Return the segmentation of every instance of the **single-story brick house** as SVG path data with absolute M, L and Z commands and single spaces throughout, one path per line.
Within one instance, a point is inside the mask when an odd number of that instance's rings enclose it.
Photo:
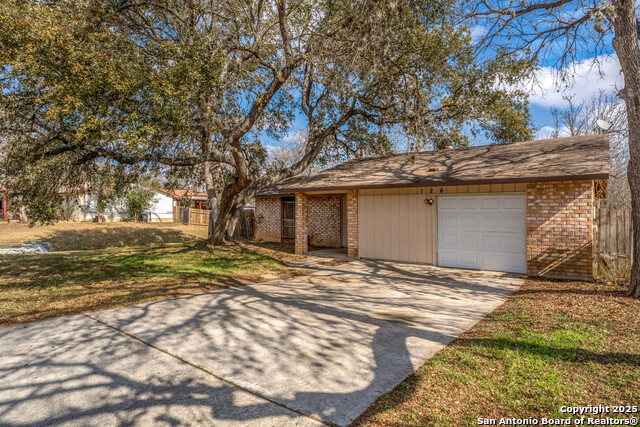
M 291 178 L 261 192 L 256 198 L 256 238 L 268 241 L 295 241 L 295 253 L 307 253 L 309 245 L 348 248 L 348 256 L 422 263 L 444 266 L 512 272 L 563 278 L 591 278 L 593 271 L 592 243 L 594 208 L 594 181 L 608 179 L 610 163 L 609 139 L 605 134 L 405 154 L 352 160 L 308 177 Z

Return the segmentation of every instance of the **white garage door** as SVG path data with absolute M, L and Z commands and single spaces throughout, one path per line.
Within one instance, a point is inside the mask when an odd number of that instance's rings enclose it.
M 524 195 L 484 195 L 482 196 L 444 196 L 438 198 L 438 265 L 444 266 L 522 273 L 526 273 L 526 203 Z

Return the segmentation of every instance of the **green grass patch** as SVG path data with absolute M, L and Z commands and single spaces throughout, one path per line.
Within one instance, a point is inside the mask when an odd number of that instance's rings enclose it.
M 568 417 L 559 411 L 562 405 L 637 405 L 640 394 L 640 302 L 626 297 L 623 288 L 587 283 L 527 280 L 518 292 L 493 313 L 428 361 L 394 390 L 378 399 L 354 424 L 370 426 L 477 425 L 477 418 Z
M 58 251 L 50 253 L 0 256 L 0 324 L 19 323 L 70 314 L 74 314 L 227 288 L 233 286 L 299 275 L 301 271 L 288 267 L 287 262 L 297 259 L 295 255 L 263 245 L 248 243 L 235 243 L 213 248 L 197 235 L 207 228 L 163 225 L 133 224 L 62 224 L 51 227 L 31 228 L 8 223 L 0 232 L 13 232 L 13 235 L 2 234 L 2 240 L 17 243 L 33 241 L 49 241 Z

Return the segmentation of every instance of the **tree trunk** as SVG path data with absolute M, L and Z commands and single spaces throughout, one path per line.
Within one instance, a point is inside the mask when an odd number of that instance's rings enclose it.
M 19 216 L 20 222 L 27 223 L 29 222 L 28 217 L 26 212 L 26 208 L 24 206 L 19 208 Z
M 637 34 L 637 19 L 635 13 L 635 0 L 614 0 L 614 4 L 616 16 L 614 22 L 615 36 L 612 43 L 618 57 L 624 77 L 624 86 L 619 95 L 625 102 L 629 128 L 629 144 L 630 158 L 628 166 L 628 181 L 630 186 L 632 203 L 632 218 L 634 245 L 631 279 L 628 294 L 636 298 L 640 298 L 640 161 L 640 51 Z
M 221 166 L 219 163 L 207 162 L 204 166 L 205 181 L 208 200 L 210 207 L 210 215 L 208 227 L 208 239 L 212 244 L 215 225 L 216 224 L 220 209 L 220 200 L 222 196 L 222 189 L 224 185 Z
M 208 228 L 208 240 L 212 239 L 213 232 L 215 225 L 219 212 L 219 200 L 216 196 L 212 197 L 209 194 L 210 214 Z M 207 189 L 207 193 L 210 194 L 210 189 Z
M 242 208 L 238 209 L 239 208 L 235 208 L 231 216 L 231 218 L 227 227 L 226 234 L 227 241 L 228 240 L 232 240 L 235 238 L 235 234 L 237 226 L 242 210 Z
M 221 245 L 226 241 L 228 225 L 233 215 L 233 209 L 232 209 L 234 200 L 237 196 L 237 194 L 229 193 L 223 195 L 219 202 L 220 208 L 216 220 L 211 219 L 210 223 L 213 227 L 210 233 L 209 242 L 213 245 Z
M 640 166 L 637 157 L 633 165 L 630 160 L 629 165 L 628 178 L 631 189 L 632 201 L 632 208 L 633 242 L 633 251 L 632 268 L 630 284 L 628 292 L 631 297 L 640 298 Z M 636 141 L 640 141 L 640 134 L 636 134 Z

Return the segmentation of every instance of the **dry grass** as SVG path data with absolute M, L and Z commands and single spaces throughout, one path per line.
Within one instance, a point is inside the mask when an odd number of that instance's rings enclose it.
M 207 235 L 207 227 L 190 226 L 168 223 L 127 223 L 123 222 L 105 223 L 73 223 L 63 222 L 50 226 L 32 226 L 16 223 L 0 223 L 0 243 L 20 243 L 51 242 L 56 250 L 62 251 L 100 249 L 120 247 L 143 246 L 157 244 L 192 242 L 196 239 L 205 239 Z
M 44 254 L 12 255 L 0 256 L 0 324 L 20 323 L 64 315 L 74 314 L 220 289 L 228 287 L 304 274 L 301 270 L 290 268 L 285 264 L 300 258 L 290 253 L 290 248 L 252 243 L 236 243 L 214 248 L 208 247 L 203 239 L 207 231 L 205 227 L 164 224 L 126 224 L 59 223 L 53 226 L 31 228 L 17 224 L 0 224 L 0 243 L 20 243 L 48 241 L 56 248 L 56 252 Z
M 632 264 L 623 259 L 605 261 L 603 258 L 598 261 L 597 274 L 597 280 L 610 284 L 614 284 L 629 285 L 632 268 Z
M 498 309 L 427 362 L 395 389 L 381 397 L 353 425 L 383 426 L 477 425 L 477 418 L 524 417 L 567 417 L 559 412 L 561 405 L 638 405 L 640 396 L 640 302 L 626 297 L 624 288 L 601 284 L 539 280 L 527 280 L 523 286 Z

